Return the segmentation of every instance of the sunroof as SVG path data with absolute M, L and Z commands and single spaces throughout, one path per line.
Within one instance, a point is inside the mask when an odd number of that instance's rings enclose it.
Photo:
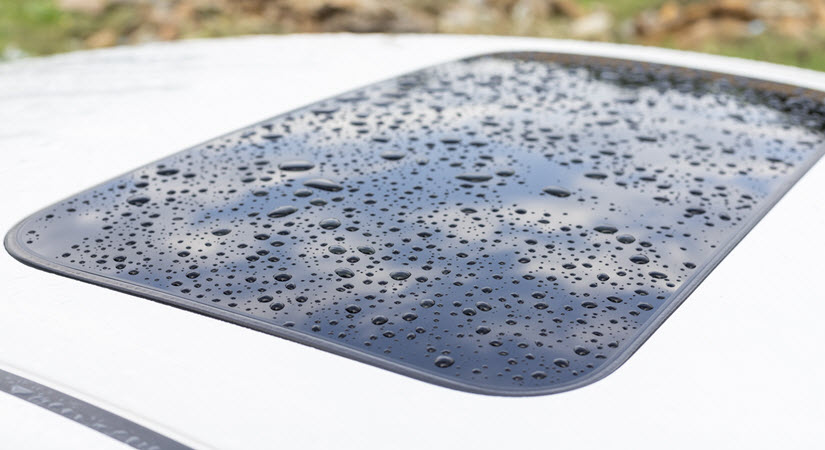
M 29 217 L 9 233 L 5 244 L 18 259 L 44 269 L 206 314 L 445 386 L 486 394 L 533 395 L 569 390 L 601 378 L 627 359 L 822 153 L 823 108 L 820 94 L 780 85 L 693 70 L 592 57 L 535 53 L 506 53 L 475 57 L 429 68 L 360 89 L 285 114 L 194 147 L 77 194 Z

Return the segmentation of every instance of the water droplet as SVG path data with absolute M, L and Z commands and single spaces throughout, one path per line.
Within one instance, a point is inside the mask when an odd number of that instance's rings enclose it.
M 455 363 L 454 359 L 448 356 L 444 355 L 440 355 L 435 359 L 434 363 L 437 367 L 442 368 L 446 368 L 451 366 Z
M 158 175 L 163 176 L 172 176 L 180 172 L 179 171 L 178 169 L 170 168 L 162 168 L 164 169 L 159 169 L 157 172 Z
M 335 270 L 335 274 L 342 278 L 351 278 L 355 276 L 355 273 L 351 270 L 347 268 L 339 268 Z
M 410 272 L 404 271 L 395 271 L 390 274 L 390 277 L 395 280 L 404 280 L 410 277 L 411 276 Z
M 563 358 L 557 358 L 553 360 L 553 364 L 561 368 L 566 368 L 569 366 L 569 362 L 567 359 Z
M 621 243 L 625 244 L 629 244 L 635 242 L 636 238 L 631 235 L 627 234 L 624 234 L 617 236 L 617 240 Z
M 126 201 L 130 204 L 134 206 L 141 206 L 147 203 L 151 200 L 148 196 L 140 195 L 134 195 L 136 196 L 129 197 Z
M 635 263 L 636 264 L 645 264 L 649 263 L 649 258 L 643 255 L 634 255 L 629 258 L 631 262 Z
M 371 247 L 367 246 L 359 246 L 358 245 L 357 250 L 364 254 L 369 255 L 375 254 L 375 250 Z
M 405 157 L 407 153 L 400 151 L 385 151 L 380 154 L 380 155 L 383 159 L 391 161 L 396 161 L 401 159 Z
M 298 211 L 297 207 L 291 206 L 281 206 L 271 211 L 267 216 L 271 218 L 279 218 L 287 216 L 294 213 Z
M 320 221 L 319 224 L 320 227 L 326 230 L 333 230 L 341 226 L 341 222 L 338 220 L 334 218 L 328 218 Z
M 279 311 L 285 308 L 285 304 L 280 302 L 275 302 L 270 305 L 270 309 L 274 311 Z
M 375 325 L 382 325 L 388 322 L 388 319 L 384 316 L 379 315 L 374 317 L 371 322 Z
M 580 356 L 584 356 L 589 354 L 591 352 L 585 348 L 581 346 L 577 346 L 575 347 L 574 348 L 574 353 L 575 353 Z
M 571 192 L 561 187 L 555 186 L 548 186 L 543 189 L 543 192 L 556 197 L 563 198 L 569 197 L 571 194 Z
M 330 246 L 329 251 L 334 254 L 339 255 L 346 253 L 347 250 L 344 247 L 336 245 L 332 245 L 334 246 Z
M 279 169 L 285 171 L 307 171 L 312 169 L 316 166 L 312 162 L 304 160 L 292 160 L 288 161 L 284 161 L 278 165 Z
M 326 191 L 335 192 L 343 190 L 343 186 L 330 180 L 322 178 L 316 178 L 305 181 L 303 184 L 308 187 L 314 188 Z
M 613 234 L 617 232 L 618 231 L 616 227 L 607 225 L 602 225 L 594 227 L 594 230 L 600 233 L 607 234 Z
M 491 180 L 492 176 L 488 174 L 478 173 L 466 173 L 456 176 L 457 179 L 470 182 L 476 183 L 485 182 Z

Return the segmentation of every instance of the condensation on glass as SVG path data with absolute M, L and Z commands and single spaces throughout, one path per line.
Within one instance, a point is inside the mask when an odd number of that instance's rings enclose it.
M 6 246 L 22 261 L 51 271 L 194 310 L 435 383 L 469 391 L 505 395 L 547 394 L 577 387 L 605 376 L 628 357 L 822 153 L 823 108 L 820 93 L 769 83 L 671 67 L 589 57 L 535 53 L 506 53 L 480 56 L 436 66 L 356 90 L 274 118 L 189 149 L 68 198 L 24 220 L 7 237 Z

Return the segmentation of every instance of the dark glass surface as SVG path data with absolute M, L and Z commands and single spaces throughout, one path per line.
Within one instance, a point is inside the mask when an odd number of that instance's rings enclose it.
M 434 382 L 477 392 L 517 395 L 556 392 L 599 378 L 626 359 L 822 152 L 823 106 L 808 92 L 681 69 L 583 57 L 520 53 L 488 55 L 437 66 L 341 95 L 208 142 L 85 191 L 32 216 L 17 228 L 18 256 L 58 272 L 193 309 Z

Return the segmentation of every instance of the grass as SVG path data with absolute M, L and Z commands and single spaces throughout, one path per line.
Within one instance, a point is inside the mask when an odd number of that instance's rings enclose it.
M 589 10 L 599 7 L 606 9 L 609 12 L 620 22 L 631 18 L 643 10 L 657 8 L 667 1 L 665 0 L 579 0 L 577 3 Z
M 53 0 L 0 0 L 0 49 L 6 52 L 12 49 L 19 49 L 31 54 L 48 54 L 74 49 L 68 32 L 72 25 L 71 17 L 57 8 Z
M 814 34 L 803 40 L 790 38 L 768 33 L 754 37 L 732 42 L 722 42 L 708 43 L 697 50 L 704 52 L 728 56 L 767 61 L 780 64 L 791 65 L 825 72 L 825 53 L 821 49 L 825 49 L 825 34 L 820 33 Z

